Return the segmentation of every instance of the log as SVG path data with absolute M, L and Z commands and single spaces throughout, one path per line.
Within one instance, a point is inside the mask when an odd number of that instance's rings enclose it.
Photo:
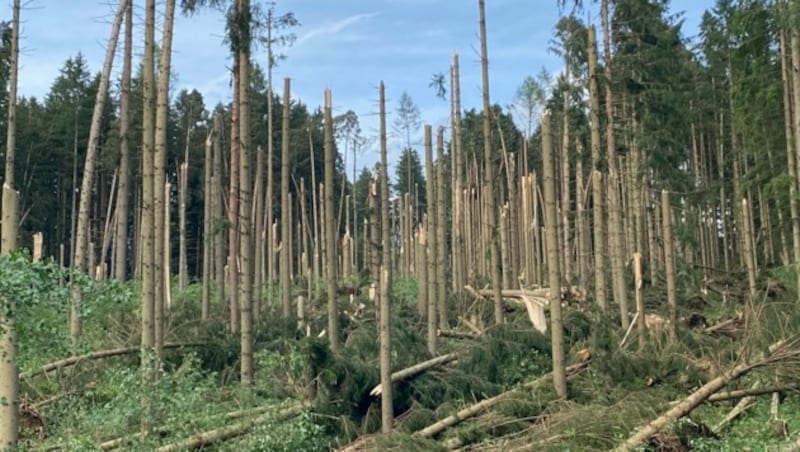
M 459 356 L 455 353 L 451 353 L 445 355 L 439 356 L 423 362 L 414 365 L 391 374 L 391 382 L 393 383 L 404 380 L 437 366 L 456 360 Z M 370 396 L 380 396 L 382 392 L 381 389 L 381 385 L 376 385 L 370 392 Z
M 40 368 L 18 374 L 20 379 L 26 379 L 63 368 L 75 365 L 82 361 L 89 360 L 96 360 L 129 354 L 142 350 L 139 346 L 134 346 L 93 352 L 83 355 L 74 356 L 55 361 L 42 366 Z M 163 348 L 166 349 L 201 346 L 206 344 L 200 343 L 171 343 L 169 344 L 164 344 Z
M 739 364 L 710 381 L 682 401 L 654 420 L 626 440 L 615 449 L 616 452 L 624 452 L 636 450 L 636 448 L 667 425 L 688 414 L 696 407 L 730 382 L 746 374 L 756 368 L 761 367 L 773 362 L 785 360 L 800 355 L 800 351 L 797 347 L 799 335 L 790 339 L 778 342 L 770 346 L 765 356 L 753 362 L 746 362 Z
M 446 337 L 458 339 L 463 339 L 476 340 L 479 338 L 477 334 L 461 332 L 457 331 L 449 330 L 438 330 L 438 335 L 441 337 Z
M 715 433 L 720 433 L 725 427 L 729 423 L 735 419 L 753 405 L 756 399 L 754 395 L 742 397 L 739 401 L 729 413 L 711 429 Z M 751 389 L 756 389 L 760 386 L 759 382 L 755 382 Z
M 297 404 L 282 410 L 276 414 L 270 412 L 257 417 L 245 420 L 239 423 L 196 434 L 186 439 L 160 447 L 155 451 L 160 452 L 173 452 L 194 449 L 242 435 L 246 433 L 252 428 L 270 421 L 277 420 L 284 420 L 300 414 L 305 407 L 301 404 Z
M 791 384 L 789 385 L 776 386 L 761 388 L 753 388 L 718 392 L 710 396 L 707 401 L 710 402 L 718 402 L 752 396 L 757 396 L 767 394 L 776 393 L 800 389 L 800 384 Z
M 446 417 L 414 433 L 414 436 L 418 436 L 424 438 L 430 438 L 436 436 L 446 429 L 456 425 L 463 421 L 475 416 L 485 411 L 501 402 L 519 394 L 521 391 L 533 389 L 545 383 L 552 378 L 552 371 L 533 381 L 526 383 L 521 386 L 484 400 L 463 409 L 452 415 Z M 589 365 L 589 361 L 569 366 L 566 370 L 568 376 L 574 375 Z

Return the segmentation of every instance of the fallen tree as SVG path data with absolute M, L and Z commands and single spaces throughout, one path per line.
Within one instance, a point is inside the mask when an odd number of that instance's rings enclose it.
M 414 436 L 425 438 L 430 438 L 439 434 L 448 428 L 454 426 L 487 410 L 501 402 L 520 394 L 522 391 L 534 389 L 548 382 L 552 377 L 552 371 L 532 381 L 524 384 L 518 387 L 495 396 L 481 401 L 465 408 L 452 415 L 446 417 L 414 433 Z M 567 367 L 566 372 L 568 376 L 573 376 L 588 366 L 589 361 L 572 365 Z
M 58 360 L 44 365 L 36 369 L 18 374 L 20 379 L 28 379 L 39 375 L 75 365 L 83 361 L 92 360 L 96 360 L 135 353 L 142 349 L 138 346 L 133 347 L 127 347 L 93 352 L 83 355 L 74 356 Z M 206 344 L 198 343 L 170 343 L 163 346 L 164 349 L 169 349 L 200 346 Z
M 455 353 L 449 353 L 414 365 L 391 374 L 391 382 L 393 383 L 407 379 L 430 369 L 456 360 L 459 356 Z M 381 385 L 377 384 L 370 392 L 370 396 L 381 396 Z
M 800 357 L 800 336 L 795 336 L 789 339 L 777 342 L 770 346 L 766 354 L 762 357 L 752 362 L 745 362 L 735 366 L 727 372 L 723 372 L 686 398 L 630 437 L 616 448 L 615 452 L 622 452 L 635 450 L 641 444 L 669 424 L 686 415 L 699 405 L 732 381 L 736 380 L 754 369 L 768 365 L 772 363 L 785 361 L 794 358 Z

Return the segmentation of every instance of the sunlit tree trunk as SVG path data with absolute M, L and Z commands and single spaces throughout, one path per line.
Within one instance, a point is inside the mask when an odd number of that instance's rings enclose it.
M 250 98 L 249 93 L 250 71 L 250 49 L 251 41 L 250 18 L 251 13 L 250 0 L 238 0 L 237 7 L 239 30 L 239 46 L 237 50 L 239 96 L 237 105 L 239 112 L 239 204 L 239 260 L 238 271 L 240 276 L 239 285 L 239 298 L 241 321 L 240 348 L 240 378 L 243 385 L 251 385 L 253 381 L 253 321 L 252 250 L 251 209 L 252 187 L 250 172 L 250 149 L 251 145 L 250 132 Z
M 74 254 L 73 267 L 80 271 L 91 271 L 87 266 L 88 244 L 89 226 L 89 213 L 95 173 L 95 168 L 99 147 L 103 115 L 114 56 L 121 26 L 127 5 L 127 0 L 121 0 L 116 12 L 107 46 L 103 68 L 101 74 L 94 106 L 85 159 L 83 175 L 81 184 Z M 73 296 L 70 314 L 70 332 L 73 340 L 77 340 L 81 333 L 80 305 L 82 297 L 81 289 L 77 285 L 73 287 Z M 14 164 L 14 152 L 6 159 L 6 177 L 10 174 L 8 166 Z M 13 175 L 5 180 L 13 187 L 14 177 Z
M 382 392 L 381 396 L 382 432 L 387 433 L 391 432 L 394 418 L 393 409 L 393 399 L 391 377 L 391 305 L 389 297 L 392 281 L 392 254 L 390 232 L 388 172 L 388 154 L 386 136 L 385 88 L 382 81 L 379 88 L 380 120 L 380 141 L 381 163 L 380 169 L 381 241 L 381 261 L 379 281 L 380 294 L 379 298 L 380 306 L 380 349 L 379 353 L 381 385 Z M 326 180 L 328 175 L 328 167 L 326 158 Z M 332 207 L 332 198 L 329 205 Z M 332 244 L 329 249 L 334 249 Z
M 170 285 L 169 276 L 164 274 L 164 263 L 159 258 L 169 257 L 169 250 L 165 248 L 166 238 L 166 204 L 168 200 L 163 189 L 166 183 L 166 176 L 167 132 L 169 113 L 169 84 L 171 73 L 171 59 L 174 21 L 175 0 L 166 0 L 165 7 L 162 41 L 160 51 L 159 75 L 157 89 L 155 139 L 155 151 L 153 163 L 155 203 L 154 227 L 155 239 L 154 246 L 155 260 L 155 298 L 154 311 L 155 341 L 156 355 L 160 357 L 164 341 L 165 313 L 165 301 L 169 295 Z
M 2 188 L 2 228 L 0 232 L 0 254 L 9 254 L 17 248 L 19 193 L 14 190 L 14 159 L 16 148 L 16 113 L 19 54 L 20 0 L 14 0 L 13 11 L 9 78 L 8 105 L 6 122 L 5 179 Z M 10 299 L 0 299 L 0 304 L 3 308 L 0 312 L 0 398 L 4 401 L 0 406 L 0 448 L 16 451 L 18 436 L 18 412 L 19 406 L 18 385 L 18 372 L 16 360 L 16 342 L 14 320 L 16 300 Z
M 619 171 L 616 153 L 615 120 L 615 113 L 614 98 L 611 87 L 612 73 L 611 65 L 612 61 L 610 46 L 611 34 L 609 22 L 609 0 L 602 0 L 601 9 L 603 35 L 605 79 L 605 102 L 607 122 L 606 127 L 607 160 L 608 170 L 608 239 L 610 255 L 613 293 L 615 302 L 619 305 L 622 327 L 627 328 L 629 324 L 627 294 L 624 276 L 624 245 L 619 193 Z
M 567 393 L 564 349 L 563 324 L 561 310 L 561 278 L 559 260 L 558 229 L 556 185 L 555 177 L 554 150 L 552 140 L 551 112 L 547 109 L 542 116 L 541 126 L 542 134 L 542 155 L 544 178 L 544 186 L 547 260 L 548 268 L 550 320 L 551 324 L 553 378 L 556 394 L 561 398 L 566 397 Z
M 675 266 L 674 257 L 674 243 L 672 233 L 672 219 L 669 191 L 663 190 L 661 192 L 662 234 L 667 295 L 667 302 L 669 310 L 670 323 L 669 328 L 672 339 L 675 339 L 677 335 L 677 303 Z
M 202 240 L 202 287 L 201 316 L 202 320 L 209 320 L 211 289 L 211 282 L 213 278 L 214 269 L 213 258 L 215 252 L 212 229 L 213 223 L 212 216 L 214 199 L 216 191 L 213 178 L 213 137 L 214 131 L 212 130 L 207 137 L 204 150 L 204 179 L 203 227 Z
M 129 200 L 131 193 L 131 180 L 130 159 L 128 139 L 130 132 L 129 128 L 130 120 L 130 101 L 132 54 L 132 6 L 129 0 L 125 16 L 125 45 L 121 83 L 119 128 L 120 138 L 119 187 L 117 192 L 116 225 L 114 264 L 115 279 L 123 281 L 127 278 L 128 233 Z
M 337 271 L 336 258 L 337 234 L 335 228 L 335 217 L 332 213 L 334 208 L 334 156 L 332 102 L 330 90 L 326 90 L 324 111 L 325 119 L 324 129 L 325 145 L 325 166 L 324 171 L 325 199 L 324 213 L 325 217 L 326 261 L 327 297 L 328 305 L 328 333 L 332 351 L 339 351 L 339 327 L 338 310 L 336 298 L 337 294 Z
M 489 87 L 488 58 L 485 12 L 485 0 L 479 0 L 479 20 L 481 51 L 483 114 L 484 162 L 484 181 L 485 191 L 483 199 L 484 205 L 484 216 L 489 238 L 490 269 L 491 283 L 493 291 L 495 322 L 498 324 L 503 323 L 502 286 L 502 270 L 500 264 L 499 232 L 497 226 L 497 220 L 498 212 L 496 204 L 495 187 L 495 165 L 493 161 L 493 151 L 491 141 L 491 111 Z
M 287 246 L 287 241 L 291 228 L 290 219 L 288 214 L 290 210 L 289 195 L 290 157 L 289 135 L 290 113 L 290 79 L 286 78 L 284 82 L 282 122 L 281 165 L 281 217 L 282 221 L 281 236 L 283 244 L 281 255 L 280 275 L 281 289 L 282 312 L 283 318 L 288 318 L 291 314 L 291 303 L 290 250 Z
M 437 207 L 436 176 L 434 165 L 432 147 L 432 127 L 425 123 L 424 130 L 424 143 L 426 167 L 426 185 L 427 207 L 426 217 L 427 241 L 427 262 L 428 302 L 433 304 L 436 308 L 428 310 L 428 337 L 431 338 L 430 327 L 437 325 L 437 317 L 440 312 L 438 308 L 439 301 L 437 260 L 437 243 L 438 237 L 436 233 L 438 216 L 436 211 Z M 432 350 L 436 350 L 435 342 Z M 431 316 L 433 316 L 433 321 L 431 324 Z
M 601 171 L 600 130 L 600 112 L 598 82 L 596 40 L 594 27 L 590 25 L 588 42 L 589 60 L 590 121 L 591 125 L 591 151 L 592 169 L 591 176 L 593 188 L 593 211 L 594 259 L 595 301 L 603 312 L 607 310 L 604 256 L 605 256 L 604 206 L 603 195 L 603 180 Z

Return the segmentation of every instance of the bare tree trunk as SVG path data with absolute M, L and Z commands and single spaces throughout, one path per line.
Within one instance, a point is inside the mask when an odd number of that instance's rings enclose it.
M 430 125 L 424 124 L 424 142 L 426 166 L 426 187 L 427 207 L 426 216 L 427 242 L 428 246 L 426 251 L 427 261 L 428 303 L 434 305 L 428 307 L 428 338 L 431 339 L 431 333 L 430 328 L 435 328 L 437 321 L 439 301 L 437 260 L 437 223 L 438 217 L 436 213 L 437 206 L 436 177 L 433 160 L 432 147 L 432 130 Z M 436 354 L 436 342 L 427 344 L 432 354 Z
M 217 306 L 222 307 L 225 301 L 225 262 L 226 258 L 224 229 L 219 226 L 225 219 L 223 209 L 223 200 L 224 194 L 223 181 L 222 150 L 223 118 L 221 113 L 217 112 L 214 116 L 213 137 L 213 172 L 210 196 L 212 197 L 212 207 L 214 250 L 215 291 Z
M 325 166 L 324 170 L 325 188 L 325 201 L 324 212 L 325 216 L 326 262 L 327 295 L 328 307 L 328 332 L 331 348 L 334 352 L 339 350 L 339 325 L 337 299 L 337 275 L 336 256 L 337 234 L 335 230 L 335 218 L 333 214 L 334 180 L 334 155 L 332 105 L 331 91 L 326 89 L 324 110 L 325 118 L 324 130 L 325 140 Z
M 461 131 L 461 114 L 459 60 L 458 53 L 453 53 L 451 85 L 452 103 L 452 119 L 451 170 L 453 181 L 452 206 L 452 234 L 453 276 L 453 292 L 463 298 L 463 288 L 466 283 L 465 254 L 463 227 L 463 211 L 462 194 L 464 181 L 463 176 L 463 157 Z
M 389 297 L 392 280 L 392 254 L 390 232 L 388 173 L 388 161 L 386 135 L 385 88 L 382 81 L 379 88 L 380 118 L 380 140 L 381 162 L 380 170 L 381 238 L 381 247 L 382 253 L 379 282 L 380 286 L 380 356 L 381 396 L 382 432 L 386 433 L 391 432 L 394 419 L 391 374 L 391 303 Z M 329 201 L 328 208 L 332 208 L 332 201 L 329 194 Z M 429 140 L 430 138 L 430 130 L 427 126 L 426 131 Z M 334 249 L 332 244 L 328 249 Z M 328 167 L 326 158 L 326 171 Z M 427 149 L 430 153 L 430 145 Z
M 499 324 L 503 323 L 502 288 L 502 273 L 500 262 L 499 235 L 497 225 L 498 212 L 496 206 L 494 169 L 495 165 L 492 158 L 491 129 L 491 110 L 489 88 L 488 57 L 485 12 L 485 0 L 479 0 L 479 20 L 481 51 L 483 115 L 484 161 L 484 178 L 486 191 L 484 195 L 484 216 L 488 230 L 490 242 L 490 264 L 491 282 L 494 293 L 494 304 L 495 322 Z
M 212 234 L 212 215 L 215 191 L 213 176 L 213 134 L 216 133 L 212 130 L 208 135 L 205 143 L 204 162 L 203 166 L 204 170 L 204 199 L 202 245 L 203 252 L 202 283 L 201 320 L 209 320 L 211 289 L 211 283 L 213 276 L 213 256 L 215 252 Z
M 633 255 L 634 282 L 635 298 L 637 314 L 637 329 L 639 340 L 639 347 L 641 351 L 646 347 L 647 335 L 644 301 L 642 291 L 642 281 L 641 254 L 637 250 Z
M 89 229 L 89 213 L 95 169 L 100 139 L 103 113 L 108 92 L 109 80 L 120 29 L 127 5 L 127 0 L 121 0 L 117 9 L 109 38 L 103 67 L 94 106 L 81 185 L 74 254 L 73 267 L 81 271 L 87 271 L 87 249 Z M 80 288 L 74 285 L 70 317 L 70 332 L 74 341 L 81 335 L 80 305 L 82 294 Z M 13 187 L 14 178 L 13 174 L 14 152 L 6 155 L 6 181 Z M 13 87 L 16 92 L 16 82 Z
M 281 255 L 280 275 L 281 287 L 282 314 L 285 319 L 291 316 L 291 302 L 290 251 L 287 246 L 286 239 L 291 228 L 290 219 L 288 213 L 290 209 L 289 196 L 290 156 L 289 128 L 290 120 L 290 78 L 285 78 L 284 83 L 282 125 L 281 162 L 281 216 L 282 222 L 281 233 L 281 237 L 283 245 Z
M 787 150 L 787 166 L 790 179 L 790 194 L 789 198 L 790 214 L 792 229 L 793 259 L 799 287 L 800 287 L 800 241 L 800 209 L 797 198 L 798 188 L 798 177 L 797 156 L 794 145 L 796 140 L 792 107 L 793 96 L 791 79 L 789 56 L 786 47 L 786 31 L 782 29 L 780 35 L 781 68 L 783 87 L 784 121 Z M 800 297 L 800 291 L 797 296 Z
M 546 235 L 547 258 L 549 279 L 549 300 L 551 319 L 553 377 L 556 394 L 561 398 L 565 398 L 567 394 L 564 348 L 563 327 L 561 308 L 561 280 L 559 260 L 557 204 L 555 175 L 554 154 L 552 139 L 551 113 L 547 109 L 542 116 L 541 126 L 542 134 L 542 154 L 544 178 L 544 184 Z
M 2 227 L 0 231 L 0 254 L 9 254 L 17 249 L 19 193 L 14 190 L 14 159 L 16 148 L 16 114 L 19 59 L 20 0 L 14 0 L 13 9 L 8 98 L 5 173 L 5 178 L 2 189 Z M 16 360 L 16 340 L 13 314 L 17 300 L 9 299 L 0 299 L 3 308 L 0 312 L 0 397 L 5 402 L 0 405 L 0 448 L 11 450 L 16 450 L 18 438 L 19 382 Z
M 154 185 L 155 199 L 154 206 L 155 210 L 154 229 L 155 237 L 154 252 L 156 257 L 155 261 L 155 302 L 154 306 L 155 346 L 157 356 L 161 358 L 161 349 L 164 343 L 165 301 L 169 295 L 170 287 L 169 275 L 165 275 L 163 263 L 158 258 L 163 255 L 168 260 L 171 251 L 165 248 L 167 231 L 164 225 L 169 223 L 166 219 L 166 205 L 169 201 L 163 189 L 166 183 L 166 176 L 167 132 L 169 109 L 169 85 L 174 19 L 175 0 L 167 0 L 164 19 L 157 90 L 156 111 L 154 170 Z
M 662 189 L 661 198 L 662 226 L 665 270 L 667 291 L 667 302 L 670 314 L 670 324 L 669 328 L 672 339 L 677 338 L 677 299 L 675 277 L 675 266 L 673 254 L 674 250 L 674 243 L 672 233 L 672 218 L 669 192 Z
M 594 259 L 595 301 L 603 312 L 607 311 L 607 306 L 605 282 L 605 267 L 604 262 L 605 250 L 604 211 L 602 174 L 600 170 L 601 165 L 600 148 L 600 114 L 597 65 L 596 42 L 594 26 L 589 26 L 589 80 L 590 102 L 592 171 L 593 196 Z
M 611 88 L 612 73 L 611 68 L 612 60 L 610 46 L 611 33 L 609 23 L 609 0 L 602 0 L 601 9 L 603 36 L 605 79 L 605 102 L 607 121 L 606 133 L 607 155 L 607 162 L 609 175 L 608 182 L 608 239 L 610 255 L 614 300 L 619 305 L 622 327 L 627 328 L 629 324 L 627 294 L 624 277 L 624 247 L 619 194 L 619 173 L 616 152 L 616 145 L 614 125 L 615 119 L 614 97 Z
M 239 278 L 239 299 L 241 320 L 240 349 L 240 377 L 242 385 L 248 386 L 252 384 L 254 371 L 253 358 L 253 302 L 252 269 L 251 212 L 252 184 L 250 176 L 250 98 L 249 94 L 251 33 L 250 26 L 250 0 L 238 0 L 237 7 L 239 30 L 239 47 L 237 51 L 239 96 L 237 106 L 239 110 L 239 217 L 239 263 L 238 268 Z
M 131 189 L 130 157 L 128 144 L 130 119 L 130 101 L 132 54 L 132 6 L 129 0 L 125 16 L 125 45 L 122 74 L 120 105 L 120 152 L 119 175 L 119 188 L 117 192 L 117 214 L 114 264 L 115 278 L 120 281 L 124 281 L 127 276 L 129 202 Z
M 746 198 L 742 198 L 741 204 L 742 214 L 742 228 L 743 252 L 748 278 L 748 286 L 750 297 L 753 298 L 756 296 L 756 267 L 753 242 L 754 242 L 754 236 L 751 225 L 751 210 Z
M 237 82 L 233 85 L 233 107 L 231 113 L 229 189 L 228 214 L 228 254 L 227 258 L 229 297 L 230 328 L 233 334 L 239 334 L 241 322 L 239 299 L 239 212 L 240 205 L 239 200 L 239 186 L 240 180 L 239 173 L 240 143 L 239 137 L 240 133 L 239 124 L 240 120 L 239 99 L 242 94 L 240 90 L 241 86 L 238 82 L 238 76 L 239 67 L 237 58 L 234 78 Z

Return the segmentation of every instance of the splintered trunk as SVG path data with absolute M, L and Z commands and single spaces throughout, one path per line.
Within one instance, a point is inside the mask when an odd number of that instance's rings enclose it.
M 391 234 L 389 195 L 388 154 L 385 102 L 385 87 L 382 81 L 379 88 L 380 118 L 380 147 L 381 157 L 380 176 L 379 180 L 380 186 L 380 212 L 381 236 L 380 240 L 381 244 L 381 264 L 388 276 L 382 280 L 389 292 L 393 281 Z
M 438 216 L 436 214 L 437 204 L 436 199 L 437 195 L 436 190 L 436 175 L 434 167 L 432 148 L 432 130 L 430 125 L 426 124 L 424 127 L 424 142 L 426 166 L 426 189 L 427 197 L 426 228 L 429 233 L 427 237 L 427 242 L 428 246 L 426 251 L 427 257 L 428 302 L 434 304 L 434 309 L 429 309 L 429 323 L 431 319 L 430 314 L 433 314 L 433 325 L 437 324 L 436 319 L 438 311 L 438 275 L 437 266 L 438 262 L 437 255 L 437 243 L 438 237 L 436 233 Z M 434 342 L 432 349 L 435 351 L 436 347 Z
M 324 113 L 325 117 L 324 130 L 325 142 L 324 149 L 325 157 L 324 180 L 325 190 L 324 195 L 325 237 L 326 241 L 325 246 L 328 316 L 328 333 L 332 351 L 339 351 L 339 315 L 336 298 L 338 280 L 336 260 L 337 234 L 335 230 L 334 201 L 334 165 L 335 153 L 333 139 L 332 99 L 330 90 L 326 89 L 325 94 Z
M 180 164 L 179 171 L 179 232 L 179 260 L 178 264 L 179 280 L 179 288 L 184 291 L 188 284 L 187 242 L 187 221 L 186 214 L 188 190 L 188 148 L 186 154 L 187 160 Z
M 633 253 L 634 286 L 637 315 L 637 331 L 639 339 L 639 346 L 640 350 L 645 350 L 647 338 L 647 332 L 645 314 L 644 300 L 642 290 L 642 280 L 641 255 L 638 251 Z
M 490 254 L 490 273 L 493 292 L 495 320 L 497 324 L 503 323 L 502 288 L 502 271 L 500 263 L 499 233 L 497 226 L 497 217 L 498 212 L 496 204 L 495 187 L 495 176 L 491 138 L 491 110 L 489 88 L 488 57 L 485 12 L 485 0 L 479 0 L 479 19 L 481 54 L 483 113 L 484 167 L 484 181 L 485 191 L 483 199 L 484 207 L 484 216 L 488 234 Z
M 563 325 L 561 309 L 561 278 L 559 261 L 558 228 L 554 155 L 552 140 L 551 114 L 548 109 L 543 113 L 541 122 L 542 138 L 542 155 L 544 178 L 545 223 L 548 272 L 549 288 L 549 301 L 551 320 L 553 378 L 556 393 L 559 398 L 564 398 L 567 394 L 564 348 Z
M 582 149 L 579 143 L 577 148 L 578 152 L 576 160 L 575 173 L 576 178 L 575 185 L 575 194 L 576 213 L 575 224 L 577 248 L 577 264 L 578 284 L 582 287 L 586 287 L 586 282 L 587 258 L 590 248 L 588 235 L 586 233 L 586 223 L 584 209 L 584 203 L 585 197 L 584 193 L 583 174 Z
M 106 50 L 104 63 L 100 78 L 94 105 L 80 190 L 80 198 L 79 202 L 73 265 L 79 271 L 91 271 L 87 266 L 88 247 L 90 227 L 90 208 L 97 156 L 100 145 L 102 122 L 112 67 L 122 21 L 128 6 L 127 0 L 121 0 L 116 12 Z M 81 335 L 80 304 L 83 296 L 80 289 L 76 284 L 73 288 L 73 297 L 70 315 L 70 329 L 71 337 L 75 340 Z M 13 188 L 14 178 L 14 152 L 6 154 L 6 182 Z M 7 149 L 15 149 L 15 144 L 13 139 Z M 13 52 L 18 52 L 18 47 L 14 47 Z M 10 130 L 7 135 L 10 136 L 14 130 Z M 15 124 L 15 117 L 10 122 Z M 16 81 L 13 86 L 16 92 Z
M 424 226 L 420 223 L 415 234 L 415 241 L 417 248 L 415 255 L 416 257 L 415 265 L 416 273 L 415 278 L 417 282 L 417 308 L 418 314 L 421 319 L 428 319 L 428 313 L 427 276 L 428 275 L 426 250 L 427 242 Z M 436 335 L 436 324 L 427 322 L 427 337 L 428 349 L 435 351 Z
M 667 303 L 669 308 L 670 318 L 670 324 L 669 326 L 671 338 L 675 339 L 677 335 L 677 306 L 676 283 L 675 266 L 673 253 L 674 251 L 674 245 L 672 233 L 672 220 L 670 200 L 670 196 L 668 191 L 662 189 L 661 196 L 662 227 L 665 271 L 667 294 Z
M 130 132 L 130 100 L 132 53 L 132 6 L 129 0 L 125 16 L 125 45 L 122 74 L 120 101 L 120 111 L 119 130 L 120 136 L 119 187 L 117 192 L 116 225 L 115 231 L 114 272 L 115 278 L 120 281 L 124 281 L 127 276 L 128 232 L 129 203 L 131 188 L 130 156 L 128 140 Z
M 250 0 L 238 0 L 237 9 L 240 19 L 240 34 L 241 40 L 237 55 L 239 68 L 237 81 L 239 85 L 239 95 L 237 107 L 239 111 L 239 180 L 239 261 L 238 270 L 240 275 L 239 288 L 239 298 L 241 321 L 240 350 L 240 377 L 242 385 L 252 385 L 254 372 L 253 357 L 253 312 L 252 259 L 253 255 L 252 242 L 251 215 L 252 189 L 250 161 L 251 140 L 250 135 L 250 96 L 248 95 L 250 83 L 250 26 L 247 21 L 250 15 Z
M 569 283 L 572 279 L 572 259 L 570 233 L 570 228 L 569 213 L 571 209 L 570 200 L 570 152 L 569 92 L 564 92 L 563 107 L 564 111 L 563 116 L 561 158 L 561 220 L 562 248 L 564 279 Z M 569 64 L 565 65 L 567 83 L 570 83 Z
M 381 249 L 382 253 L 379 284 L 380 288 L 380 329 L 380 348 L 379 353 L 381 385 L 381 406 L 382 432 L 387 433 L 391 432 L 394 420 L 391 374 L 391 305 L 389 297 L 392 280 L 392 256 L 390 232 L 388 172 L 388 157 L 386 135 L 385 89 L 382 81 L 379 88 L 380 118 L 380 140 L 381 162 L 380 170 L 381 238 Z M 330 207 L 333 199 L 329 199 Z M 429 137 L 430 131 L 428 127 L 427 132 Z M 332 244 L 329 249 L 334 249 Z
M 289 128 L 290 122 L 290 94 L 291 90 L 290 79 L 286 78 L 284 82 L 282 121 L 281 162 L 281 218 L 282 222 L 281 233 L 281 240 L 283 244 L 281 255 L 280 273 L 282 317 L 289 318 L 291 314 L 291 298 L 290 251 L 286 240 L 290 233 L 291 227 L 289 213 L 290 209 L 289 194 L 290 162 L 290 132 Z
M 600 130 L 600 107 L 599 100 L 596 43 L 594 26 L 589 26 L 589 81 L 590 103 L 591 139 L 591 150 L 592 170 L 591 174 L 593 191 L 592 195 L 593 203 L 594 268 L 595 294 L 595 301 L 603 312 L 607 311 L 604 258 L 605 254 L 604 208 L 603 193 L 603 180 L 601 171 Z

